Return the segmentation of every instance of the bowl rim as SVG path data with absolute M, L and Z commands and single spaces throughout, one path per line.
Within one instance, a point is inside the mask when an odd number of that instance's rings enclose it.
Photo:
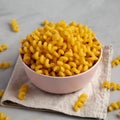
M 70 78 L 74 77 L 81 76 L 87 73 L 93 69 L 98 65 L 101 60 L 103 52 L 103 50 L 101 47 L 99 59 L 97 61 L 93 66 L 86 71 L 85 71 L 81 73 L 69 76 L 62 77 L 58 76 L 50 76 L 42 74 L 39 74 L 37 73 L 25 64 L 24 61 L 23 62 L 20 52 L 19 55 L 21 57 L 19 57 L 22 63 L 26 68 L 32 72 L 37 75 L 40 75 L 44 77 L 50 78 L 54 78 L 55 80 L 55 78 L 59 79 L 63 78 L 62 79 Z

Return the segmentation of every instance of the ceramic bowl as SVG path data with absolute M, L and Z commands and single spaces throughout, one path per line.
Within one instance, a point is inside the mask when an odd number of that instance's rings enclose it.
M 49 76 L 41 74 L 38 74 L 26 65 L 22 60 L 21 56 L 20 55 L 21 62 L 23 65 L 25 71 L 30 81 L 36 86 L 42 90 L 50 93 L 61 94 L 71 93 L 79 90 L 83 88 L 92 80 L 93 76 L 95 73 L 97 69 L 97 68 L 99 65 L 102 55 L 102 49 L 101 52 L 100 56 L 98 60 L 91 68 L 84 72 L 76 75 L 63 77 L 59 77 Z

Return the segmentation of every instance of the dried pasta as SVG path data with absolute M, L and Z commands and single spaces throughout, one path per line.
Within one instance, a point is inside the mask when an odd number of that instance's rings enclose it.
M 115 110 L 118 110 L 120 107 L 120 101 L 115 102 L 110 103 L 109 107 L 108 105 L 108 111 L 111 112 Z
M 5 115 L 5 113 L 4 112 L 0 112 L 0 120 L 9 120 L 9 115 Z
M 46 25 L 50 22 L 48 20 L 44 20 L 41 24 L 42 25 Z
M 19 26 L 18 22 L 14 19 L 12 19 L 11 22 L 11 27 L 14 32 L 19 32 Z
M 6 44 L 1 44 L 0 47 L 0 52 L 4 52 L 3 51 L 8 49 L 8 45 Z
M 102 88 L 106 88 L 112 90 L 112 91 L 119 90 L 120 90 L 120 84 L 119 83 L 111 82 L 110 82 L 106 80 L 102 83 L 101 87 L 102 85 Z
M 112 67 L 114 67 L 118 65 L 120 65 L 120 56 L 116 57 L 118 58 L 113 59 L 111 63 L 112 65 Z
M 43 23 L 44 26 L 39 28 L 35 30 L 30 34 L 26 36 L 26 38 L 21 41 L 21 47 L 19 51 L 25 64 L 27 65 L 33 70 L 39 74 L 45 74 L 52 76 L 56 76 L 61 77 L 75 75 L 86 71 L 92 67 L 98 60 L 100 56 L 102 47 L 100 41 L 95 38 L 95 34 L 87 25 L 83 25 L 80 23 L 77 24 L 74 20 L 69 24 L 62 20 L 56 23 L 50 22 L 46 20 Z M 42 66 L 40 67 L 37 66 Z
M 23 84 L 19 89 L 18 94 L 18 99 L 23 100 L 24 100 L 26 95 L 28 91 L 29 86 L 27 84 Z
M 120 110 L 117 115 L 119 118 L 120 116 Z
M 1 99 L 4 93 L 4 89 L 1 89 L 0 92 L 0 97 Z
M 11 67 L 11 62 L 2 61 L 0 64 L 0 69 L 7 68 Z
M 84 93 L 82 94 L 81 94 L 76 102 L 74 103 L 73 110 L 77 112 L 80 108 L 84 106 L 86 101 L 87 101 L 88 95 Z
M 38 118 L 34 118 L 34 120 L 40 120 Z

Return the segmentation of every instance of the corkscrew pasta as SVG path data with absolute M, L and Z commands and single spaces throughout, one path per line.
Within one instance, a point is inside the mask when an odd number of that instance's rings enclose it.
M 9 120 L 9 115 L 5 115 L 5 113 L 4 112 L 0 112 L 0 120 Z
M 106 88 L 114 91 L 115 90 L 120 90 L 120 84 L 119 83 L 111 82 L 110 82 L 106 80 L 102 83 L 101 87 L 102 85 L 102 88 Z
M 2 61 L 0 64 L 0 69 L 7 68 L 9 68 L 11 66 L 11 62 Z
M 112 65 L 112 67 L 114 67 L 118 65 L 120 65 L 120 56 L 116 57 L 118 58 L 113 59 L 111 63 Z
M 120 99 L 119 101 L 110 103 L 110 105 L 108 107 L 108 111 L 111 112 L 115 110 L 118 110 L 120 107 Z
M 11 27 L 14 32 L 19 32 L 19 26 L 18 22 L 14 19 L 12 19 L 11 22 Z
M 41 24 L 42 25 L 46 25 L 50 22 L 48 20 L 44 20 Z
M 8 45 L 6 44 L 1 44 L 0 47 L 0 52 L 4 52 L 3 51 L 8 49 Z
M 120 110 L 117 115 L 119 118 L 120 116 Z
M 34 118 L 34 120 L 39 120 L 39 118 Z
M 24 100 L 26 95 L 28 91 L 29 86 L 27 84 L 23 84 L 20 88 L 18 92 L 18 99 L 23 100 Z
M 100 56 L 102 47 L 100 41 L 95 38 L 95 34 L 87 25 L 83 25 L 79 22 L 78 24 L 74 21 L 68 24 L 63 20 L 56 23 L 45 21 L 43 22 L 44 26 L 37 29 L 32 32 L 31 34 L 27 35 L 25 39 L 21 40 L 21 47 L 19 50 L 23 60 L 26 65 L 27 65 L 33 70 L 39 74 L 43 74 L 53 76 L 59 76 L 61 77 L 75 75 L 86 71 L 92 67 L 98 60 Z
M 82 94 L 81 94 L 76 102 L 74 103 L 73 110 L 77 112 L 80 108 L 84 106 L 86 101 L 87 101 L 88 95 L 84 93 Z
M 0 97 L 1 99 L 4 93 L 4 89 L 1 89 L 0 92 Z

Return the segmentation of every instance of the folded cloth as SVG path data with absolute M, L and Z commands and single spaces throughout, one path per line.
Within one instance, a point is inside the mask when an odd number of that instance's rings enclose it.
M 104 46 L 103 50 L 103 54 L 102 59 L 92 80 L 86 87 L 76 92 L 68 94 L 60 95 L 52 94 L 42 91 L 38 88 L 33 85 L 29 80 L 20 62 L 20 59 L 18 58 L 12 75 L 10 79 L 7 87 L 3 96 L 1 100 L 1 105 L 20 106 L 28 108 L 32 108 L 44 110 L 49 110 L 63 113 L 68 115 L 80 117 L 91 118 L 105 119 L 107 115 L 107 108 L 109 100 L 110 91 L 106 89 L 101 88 L 101 84 L 102 84 L 104 80 L 106 80 L 110 81 L 111 71 L 111 65 L 112 51 L 112 47 L 110 46 Z M 77 112 L 76 113 L 73 109 L 73 106 L 75 102 L 82 93 L 84 93 L 88 94 L 89 97 L 84 107 L 83 107 Z M 23 83 L 25 83 L 29 84 L 29 87 L 28 92 L 24 100 L 20 100 L 17 98 L 18 90 Z

